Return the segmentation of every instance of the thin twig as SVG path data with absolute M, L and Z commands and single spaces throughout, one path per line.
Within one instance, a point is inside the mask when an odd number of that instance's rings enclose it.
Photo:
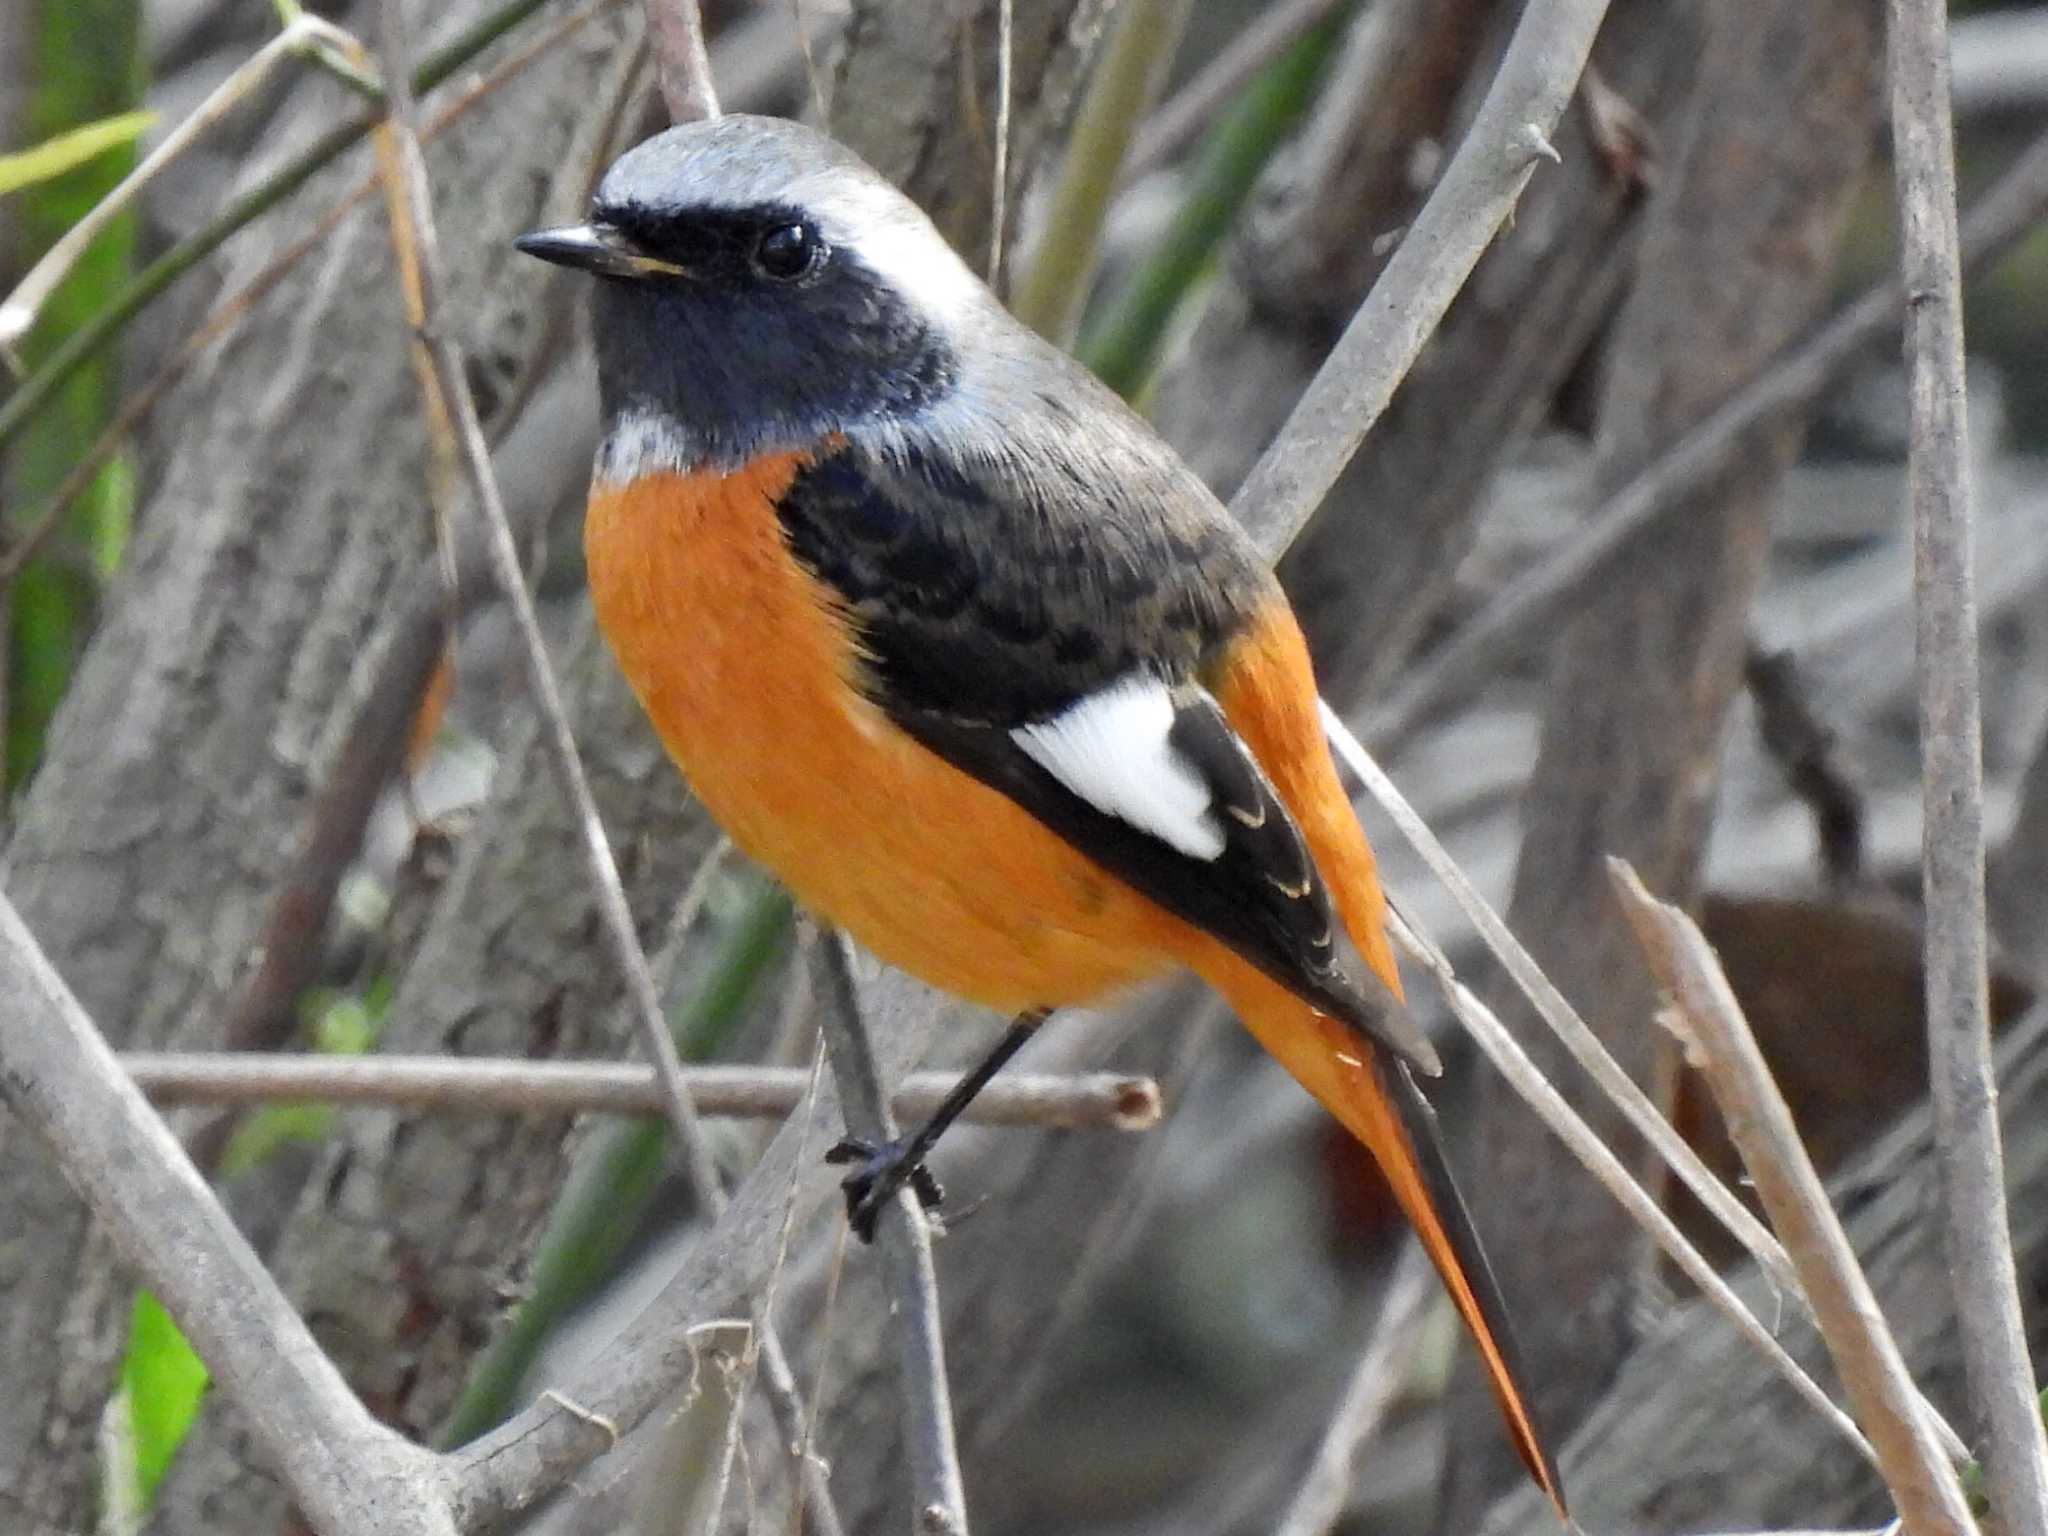
M 771 1372 L 779 1374 L 777 1432 L 794 1457 L 799 1479 L 792 1501 L 794 1507 L 809 1507 L 815 1519 L 822 1515 L 836 1528 L 838 1520 L 818 1462 L 801 1454 L 804 1415 L 801 1396 L 790 1365 L 771 1332 L 777 1290 L 786 1268 L 789 1246 L 795 1228 L 800 1176 L 812 1156 L 810 1136 L 817 1119 L 817 1097 L 823 1062 L 822 1040 L 805 1077 L 799 1124 L 802 1128 L 785 1198 L 776 1255 L 751 1309 L 752 1323 L 739 1365 L 733 1404 L 720 1454 L 715 1491 L 703 1530 L 718 1531 L 737 1449 L 746 1389 L 766 1353 Z M 808 978 L 798 942 L 799 962 L 783 1000 L 787 1007 L 804 1008 L 808 1002 Z M 762 1350 L 764 1334 L 770 1346 Z
M 1923 793 L 1922 857 L 1925 991 L 1932 1099 L 1949 1260 L 1973 1406 L 1984 1425 L 1991 1510 L 2007 1536 L 2048 1536 L 2048 1453 L 2021 1312 L 2008 1217 L 1989 1028 L 1979 673 L 1956 187 L 1946 7 L 1940 0 L 1890 0 L 1888 33 L 1892 132 L 1906 312 L 1905 352 L 1910 372 L 1910 490 L 1914 530 L 1919 722 Z
M 312 804 L 300 845 L 271 896 L 255 947 L 257 965 L 226 1008 L 219 1037 L 234 1061 L 281 1050 L 298 1022 L 298 1001 L 316 978 L 328 952 L 327 933 L 336 895 L 382 794 L 401 765 L 409 735 L 439 658 L 444 654 L 447 614 L 454 601 L 432 571 L 425 571 L 408 599 L 333 767 Z M 237 1120 L 221 1112 L 186 1130 L 185 1143 L 196 1164 L 210 1174 L 216 1171 Z
M 915 1193 L 905 1187 L 882 1214 L 877 1235 L 899 1340 L 903 1425 L 915 1512 L 912 1529 L 930 1536 L 967 1536 L 964 1492 L 955 1442 L 929 1226 Z M 834 931 L 812 946 L 821 1022 L 849 1134 L 880 1146 L 898 1135 L 862 1012 L 847 941 Z
M 1322 711 L 1326 731 L 1339 756 L 1396 824 L 1554 1034 L 1612 1102 L 1688 1188 L 1758 1264 L 1773 1286 L 1799 1303 L 1799 1287 L 1794 1269 L 1776 1239 L 1701 1160 L 1551 981 L 1340 718 L 1325 704 Z
M 235 198 L 196 231 L 180 240 L 135 275 L 94 317 L 64 339 L 0 406 L 0 447 L 6 446 L 56 394 L 73 373 L 110 344 L 137 314 L 232 236 L 284 201 L 384 121 L 381 112 L 368 111 L 335 126 L 258 184 Z M 425 58 L 411 78 L 412 91 L 424 92 L 446 80 L 470 60 L 543 7 L 548 0 L 508 0 L 502 8 L 484 17 Z
M 720 109 L 707 50 L 701 13 L 697 0 L 644 0 L 648 31 L 654 45 L 660 89 L 673 121 L 683 123 L 719 117 Z
M 1231 42 L 1155 111 L 1137 131 L 1121 171 L 1127 183 L 1161 167 L 1195 139 L 1251 79 L 1332 11 L 1344 0 L 1284 0 L 1258 14 Z
M 652 1068 L 642 1064 L 432 1056 L 340 1056 L 232 1051 L 215 1053 L 127 1053 L 121 1060 L 144 1093 L 158 1106 L 317 1103 L 468 1113 L 660 1115 L 665 1112 L 664 1094 Z M 1156 1124 L 1161 1112 L 1160 1088 L 1151 1078 L 1104 1072 L 1072 1075 L 1003 1074 L 976 1098 L 964 1120 L 990 1126 L 1142 1131 Z M 684 1068 L 684 1080 L 699 1114 L 714 1117 L 783 1118 L 800 1106 L 807 1074 L 796 1068 L 692 1063 Z M 958 1074 L 922 1071 L 905 1078 L 891 1101 L 898 1117 L 918 1121 L 935 1110 Z
M 145 158 L 47 250 L 0 305 L 0 349 L 10 345 L 33 328 L 41 308 L 100 232 L 129 205 L 147 184 L 257 88 L 285 58 L 305 55 L 316 38 L 358 53 L 361 46 L 345 31 L 318 16 L 301 13 L 239 66 L 162 140 Z
M 332 1536 L 452 1536 L 456 1529 L 435 1459 L 375 1422 L 357 1400 L 164 1124 L 131 1083 L 96 1027 L 57 974 L 5 895 L 0 893 L 0 1096 L 51 1151 L 131 1265 L 176 1318 L 224 1392 L 250 1409 L 248 1429 L 312 1526 Z
M 1641 1227 L 1793 1390 L 1874 1467 L 1876 1454 L 1851 1419 L 1793 1358 L 1690 1241 L 1599 1136 L 1558 1093 L 1497 1016 L 1457 976 L 1447 957 L 1395 911 L 1389 928 L 1398 943 L 1430 971 L 1451 1010 L 1507 1082 Z
M 1320 1441 L 1306 1478 L 1276 1529 L 1276 1536 L 1323 1536 L 1336 1526 L 1353 1485 L 1358 1455 L 1376 1433 L 1403 1386 L 1404 1364 L 1413 1354 L 1426 1305 L 1433 1295 L 1430 1267 L 1417 1244 L 1405 1244 L 1385 1287 L 1380 1311 L 1360 1359 Z
M 1897 329 L 1903 290 L 1889 279 L 1865 291 L 1806 340 L 1795 344 L 1599 505 L 1566 544 L 1506 586 L 1436 652 L 1411 669 L 1399 690 L 1373 712 L 1364 735 L 1378 748 L 1411 735 L 1424 718 L 1513 659 L 1538 627 L 1550 621 L 1564 602 L 1607 571 L 1618 554 L 1667 515 L 1690 503 L 1686 497 L 1734 463 L 1753 431 L 1763 423 L 1800 415 L 1858 356 Z M 2048 214 L 2048 134 L 2038 138 L 1972 209 L 1963 229 L 1964 263 L 1973 272 L 2000 258 Z
M 206 348 L 225 336 L 311 251 L 322 248 L 342 219 L 380 187 L 383 178 L 373 171 L 325 212 L 303 235 L 289 244 L 241 288 L 223 300 L 184 339 L 148 383 L 122 401 L 120 409 L 61 483 L 37 506 L 24 526 L 0 532 L 0 589 L 8 586 L 60 525 L 73 504 L 96 482 L 99 474 L 125 440 Z M 514 55 L 502 61 L 438 111 L 421 133 L 427 143 L 555 48 L 615 0 L 584 0 Z
M 1735 1199 L 1614 1060 L 1448 854 L 1408 801 L 1326 703 L 1322 713 L 1331 744 L 1458 904 L 1491 951 L 1549 1027 L 1671 1169 L 1749 1253 L 1778 1294 L 1818 1324 L 1796 1269 L 1780 1242 Z M 1700 1278 L 1706 1262 L 1547 1081 L 1496 1017 L 1458 982 L 1451 1006 L 1524 1099 L 1637 1220 L 1662 1249 L 1724 1308 L 1741 1304 L 1717 1277 L 1710 1286 Z M 1930 1402 L 1921 1406 L 1949 1454 L 1962 1461 L 1969 1455 L 1959 1436 Z M 1453 979 L 1447 958 L 1417 934 L 1422 959 L 1447 983 Z M 1734 1320 L 1753 1341 L 1762 1343 L 1746 1310 Z M 1766 1351 L 1777 1365 L 1797 1369 L 1773 1340 Z M 1588 1160 L 1597 1152 L 1607 1173 Z M 1647 1220 L 1639 1196 L 1655 1219 Z
M 1673 1026 L 1712 1088 L 1723 1120 L 1776 1230 L 1783 1235 L 1859 1423 L 1866 1430 L 1906 1530 L 1916 1536 L 1975 1536 L 1967 1500 L 1865 1276 L 1718 961 L 1697 928 L 1682 911 L 1653 897 L 1625 861 L 1608 858 L 1609 875 L 1655 976 L 1677 1011 Z
M 1468 132 L 1410 229 L 1281 430 L 1232 499 L 1231 508 L 1271 558 L 1285 549 L 1323 499 L 1380 415 L 1488 244 L 1512 212 L 1538 161 L 1557 157 L 1548 137 L 1572 97 L 1608 0 L 1531 0 L 1522 13 L 1501 65 Z
M 777 1259 L 771 1269 L 762 1304 L 758 1309 L 755 1340 L 768 1381 L 767 1393 L 781 1442 L 797 1465 L 797 1484 L 794 1491 L 791 1530 L 810 1529 L 817 1536 L 845 1536 L 828 1483 L 829 1466 L 811 1450 L 812 1421 L 791 1365 L 772 1323 L 773 1296 L 795 1231 L 799 1180 L 811 1160 L 810 1132 L 817 1113 L 817 1102 L 823 1066 L 823 1039 L 818 1040 L 805 1078 L 797 1156 L 792 1162 Z M 793 976 L 790 993 L 798 1003 L 808 1003 L 808 983 Z
M 1780 1345 L 1594 1130 L 1570 1107 L 1495 1014 L 1465 985 L 1440 949 L 1408 924 L 1395 907 L 1390 932 L 1431 972 L 1451 1009 L 1513 1089 L 1670 1258 L 1731 1321 L 1793 1389 L 1874 1464 L 1874 1453 L 1853 1423 Z M 1439 876 L 1470 887 L 1401 794 L 1326 707 L 1325 722 L 1333 745 Z M 1804 1306 L 1796 1275 L 1774 1239 L 1764 1232 L 1758 1250 L 1777 1253 L 1776 1267 L 1759 1258 L 1760 1268 L 1783 1295 Z M 1698 1159 L 1688 1148 L 1670 1149 L 1671 1133 L 1654 1114 L 1645 1128 L 1675 1171 Z M 1538 971 L 1534 991 L 1555 991 Z M 1750 1227 L 1760 1228 L 1754 1217 L 1743 1211 Z M 1728 1203 L 1723 1189 L 1715 1211 Z
M 685 1180 L 704 1211 L 715 1217 L 725 1206 L 725 1194 L 702 1122 L 696 1111 L 581 760 L 525 580 L 467 377 L 440 320 L 442 273 L 430 191 L 414 123 L 415 105 L 406 86 L 406 38 L 401 0 L 386 0 L 381 9 L 381 46 L 391 93 L 392 163 L 400 179 L 405 218 L 393 220 L 394 242 L 401 266 L 409 268 L 420 311 L 417 341 L 426 354 L 433 386 L 455 434 L 483 530 L 486 554 L 515 626 L 534 704 L 540 716 L 542 742 L 581 832 L 602 926 L 621 970 L 643 1046 L 651 1055 Z M 763 1346 L 780 1356 L 782 1348 L 765 1325 Z
M 991 202 L 989 248 L 986 277 L 989 286 L 1000 291 L 1008 210 L 1009 151 L 1012 119 L 1014 19 L 1013 0 L 998 0 L 995 83 L 996 108 L 991 161 Z

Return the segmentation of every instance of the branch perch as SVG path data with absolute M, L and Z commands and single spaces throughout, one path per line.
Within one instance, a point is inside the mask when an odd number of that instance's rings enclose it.
M 479 1113 L 663 1115 L 668 1103 L 652 1068 L 641 1064 L 426 1056 L 337 1056 L 224 1051 L 220 1053 L 125 1053 L 120 1063 L 157 1106 L 316 1102 Z M 1161 1091 L 1151 1078 L 1104 1072 L 1078 1075 L 1004 1075 L 978 1095 L 963 1120 L 986 1125 L 1138 1131 L 1154 1126 L 1162 1114 Z M 684 1080 L 701 1115 L 782 1119 L 803 1101 L 809 1073 L 801 1069 L 729 1065 L 685 1066 Z M 894 1112 L 907 1120 L 928 1116 L 954 1084 L 955 1074 L 923 1071 L 906 1078 L 893 1097 Z

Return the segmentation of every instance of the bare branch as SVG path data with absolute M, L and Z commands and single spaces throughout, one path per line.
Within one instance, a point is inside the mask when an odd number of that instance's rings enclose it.
M 680 123 L 719 117 L 720 109 L 706 46 L 702 18 L 697 0 L 645 0 L 648 32 L 654 45 L 661 91 L 673 121 Z
M 1412 734 L 1422 719 L 1483 678 L 1526 645 L 1528 636 L 1557 612 L 1560 604 L 1609 569 L 1616 555 L 1732 462 L 1757 426 L 1802 412 L 1858 357 L 1896 327 L 1903 289 L 1889 280 L 1867 290 L 1806 340 L 1789 349 L 1603 501 L 1569 542 L 1507 586 L 1482 612 L 1406 676 L 1401 688 L 1375 710 L 1364 735 L 1378 748 Z M 1973 208 L 1964 228 L 1965 263 L 1974 271 L 2003 255 L 2048 213 L 2048 135 L 2037 140 Z
M 330 1536 L 369 1536 L 380 1532 L 449 1536 L 456 1530 L 433 1458 L 379 1425 L 362 1408 L 160 1118 L 151 1110 L 4 895 L 0 895 L 0 1094 L 45 1143 L 138 1272 L 171 1311 L 225 1390 L 263 1411 L 250 1413 L 251 1428 L 314 1526 Z
M 929 1225 L 916 1194 L 908 1187 L 898 1192 L 877 1231 L 899 1340 L 904 1439 L 908 1455 L 915 1512 L 912 1529 L 935 1536 L 967 1536 L 964 1493 L 955 1441 Z M 853 977 L 848 940 L 829 931 L 812 948 L 821 1022 L 849 1133 L 879 1146 L 898 1136 Z
M 1579 1161 L 1809 1405 L 1874 1463 L 1874 1452 L 1857 1428 L 1767 1330 L 1599 1136 L 1560 1095 L 1501 1021 L 1458 977 L 1442 951 L 1403 920 L 1396 909 L 1391 931 L 1433 973 L 1449 1006 L 1507 1082 Z M 1338 753 L 1454 894 L 1471 888 L 1409 804 L 1326 706 L 1325 722 Z M 1549 1022 L 1542 994 L 1555 992 L 1524 954 L 1532 979 L 1513 959 L 1519 948 L 1509 936 L 1496 952 Z M 1779 1294 L 1805 1306 L 1796 1278 L 1776 1241 L 1766 1234 L 1760 1249 L 1752 1249 L 1767 1274 L 1783 1273 Z M 1698 1159 L 1679 1141 L 1676 1153 L 1666 1146 L 1677 1139 L 1652 1111 L 1652 1119 L 1638 1123 L 1675 1170 Z M 1470 894 L 1490 946 L 1505 929 L 1475 893 Z M 1761 1259 L 1765 1250 L 1777 1253 L 1776 1267 Z M 1595 1073 L 1610 1094 L 1608 1071 Z M 1613 1096 L 1627 1113 L 1626 1093 Z M 1705 1195 L 1688 1174 L 1688 1186 Z M 1725 1198 L 1713 1206 L 1719 1215 Z M 1759 1225 L 1744 1211 L 1749 1226 Z
M 0 349 L 11 345 L 33 327 L 44 303 L 102 231 L 165 168 L 258 88 L 284 58 L 304 55 L 321 46 L 333 46 L 359 53 L 360 47 L 350 35 L 322 17 L 302 12 L 239 66 L 169 133 L 125 178 L 52 244 L 0 305 Z
M 1800 1294 L 1796 1276 L 1779 1242 L 1725 1186 L 1681 1137 L 1553 983 L 1328 704 L 1324 704 L 1324 725 L 1339 755 L 1396 824 L 1554 1034 L 1636 1130 L 1756 1262 L 1777 1287 L 1797 1300 Z
M 1609 858 L 1608 872 L 1653 971 L 1678 1012 L 1676 1026 L 1692 1060 L 1710 1082 L 1725 1123 L 1776 1229 L 1782 1233 L 1860 1424 L 1866 1428 L 1906 1529 L 1918 1536 L 1963 1536 L 1976 1530 L 1958 1479 L 1938 1440 L 1935 1416 L 1920 1397 L 1780 1093 L 1711 949 L 1684 912 L 1652 897 L 1626 862 Z
M 661 1115 L 668 1104 L 652 1068 L 640 1064 L 428 1056 L 343 1056 L 226 1052 L 222 1053 L 131 1053 L 120 1059 L 141 1090 L 157 1105 L 315 1102 L 478 1113 Z M 1162 1111 L 1160 1089 L 1151 1078 L 1104 1072 L 1078 1075 L 1004 1075 L 979 1094 L 962 1118 L 970 1123 L 1067 1129 L 1106 1128 L 1135 1133 L 1156 1124 Z M 809 1074 L 801 1069 L 734 1065 L 689 1065 L 683 1077 L 700 1115 L 782 1119 L 801 1104 Z M 919 1120 L 935 1109 L 954 1083 L 955 1074 L 923 1071 L 905 1079 L 892 1099 L 895 1114 Z
M 1418 1245 L 1406 1243 L 1386 1284 L 1380 1311 L 1360 1360 L 1320 1442 L 1308 1474 L 1276 1530 L 1276 1536 L 1325 1536 L 1337 1523 L 1354 1480 L 1356 1457 L 1377 1431 L 1401 1389 L 1403 1364 L 1412 1357 L 1423 1312 L 1434 1293 L 1432 1272 Z
M 1275 440 L 1232 499 L 1232 510 L 1270 556 L 1282 552 L 1335 482 L 1405 376 L 1479 257 L 1512 210 L 1539 159 L 1556 156 L 1547 139 L 1573 93 L 1607 6 L 1606 0 L 1533 0 L 1521 17 L 1506 55 L 1470 129 L 1428 201 Z
M 1946 1229 L 1973 1407 L 1984 1423 L 1992 1510 L 2009 1536 L 2048 1536 L 2048 1450 L 2024 1333 L 2007 1211 L 1989 1027 L 1983 828 L 1980 688 L 1964 373 L 1963 323 L 1946 9 L 1938 0 L 1891 0 L 1888 12 L 1892 132 L 1906 310 L 1905 351 L 1910 373 L 1910 492 L 1913 514 L 1923 800 L 1922 859 L 1925 987 L 1931 1082 Z

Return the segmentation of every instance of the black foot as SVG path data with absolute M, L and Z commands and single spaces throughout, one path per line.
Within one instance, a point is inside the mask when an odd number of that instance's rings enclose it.
M 907 1185 L 927 1211 L 936 1210 L 944 1195 L 940 1185 L 921 1159 L 911 1160 L 904 1141 L 898 1140 L 878 1145 L 861 1138 L 844 1138 L 825 1153 L 827 1163 L 857 1165 L 842 1180 L 849 1224 L 861 1241 L 873 1242 L 878 1214 Z

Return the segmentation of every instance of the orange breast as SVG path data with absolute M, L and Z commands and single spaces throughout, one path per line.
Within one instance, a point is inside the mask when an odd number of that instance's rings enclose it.
M 897 729 L 849 685 L 855 657 L 849 633 L 816 581 L 789 557 L 772 507 L 802 462 L 790 455 L 730 476 L 662 474 L 593 489 L 585 533 L 590 585 L 599 621 L 658 732 L 698 796 L 741 848 L 777 873 L 800 900 L 890 962 L 947 991 L 1002 1010 L 1085 1002 L 1187 959 L 1206 942 L 1071 849 L 1008 799 L 955 769 Z

